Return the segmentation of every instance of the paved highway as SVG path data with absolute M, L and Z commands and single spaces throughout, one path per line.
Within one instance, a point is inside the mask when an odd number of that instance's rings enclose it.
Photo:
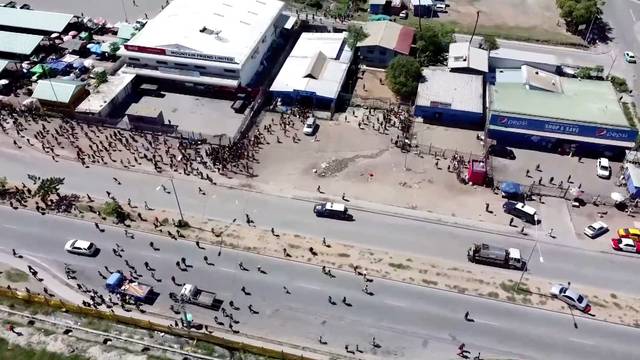
M 246 191 L 235 190 L 221 187 L 212 187 L 186 179 L 177 179 L 175 183 L 184 213 L 229 221 L 234 217 L 243 222 L 245 213 L 250 213 L 258 226 L 318 237 L 325 236 L 329 239 L 368 247 L 385 249 L 412 254 L 435 256 L 454 261 L 466 262 L 466 249 L 474 242 L 486 242 L 503 246 L 520 248 L 524 254 L 529 254 L 533 241 L 481 231 L 480 227 L 467 229 L 436 223 L 359 211 L 354 211 L 356 222 L 342 222 L 317 218 L 313 215 L 310 202 Z M 61 160 L 55 163 L 39 154 L 0 146 L 0 161 L 3 165 L 3 175 L 13 180 L 19 179 L 27 183 L 26 173 L 32 173 L 43 177 L 52 176 L 65 176 L 64 191 L 104 195 L 107 189 L 124 201 L 129 197 L 136 203 L 141 204 L 146 200 L 152 207 L 175 209 L 174 196 L 155 189 L 162 183 L 169 187 L 168 178 L 102 167 L 82 168 L 79 164 Z M 532 262 L 530 269 L 533 274 L 555 281 L 566 281 L 609 289 L 616 292 L 639 294 L 640 288 L 635 274 L 640 258 L 636 256 L 620 256 L 613 253 L 602 238 L 603 252 L 588 251 L 547 242 L 542 245 L 545 264 Z M 206 198 L 198 194 L 197 186 L 206 188 L 208 194 Z M 112 179 L 114 175 L 122 182 L 121 186 L 116 185 Z
M 623 51 L 633 51 L 638 57 L 640 54 L 640 2 L 633 0 L 617 0 L 615 1 L 606 1 L 603 7 L 603 17 L 609 24 L 612 28 L 611 38 L 613 38 L 612 42 L 616 47 L 615 52 L 617 55 L 616 66 L 624 67 L 626 71 L 619 71 L 626 77 L 629 84 L 636 92 L 640 90 L 640 82 L 638 64 L 626 64 L 623 57 Z
M 232 312 L 240 323 L 235 327 L 248 334 L 316 347 L 344 354 L 344 344 L 359 345 L 366 355 L 373 356 L 374 350 L 368 343 L 374 335 L 383 348 L 376 351 L 379 358 L 434 359 L 452 358 L 459 343 L 464 341 L 472 352 L 481 352 L 486 357 L 529 359 L 633 359 L 635 341 L 640 335 L 640 329 L 608 324 L 589 318 L 578 318 L 579 329 L 574 329 L 571 317 L 567 315 L 449 292 L 377 279 L 368 285 L 374 296 L 365 295 L 361 290 L 364 282 L 350 272 L 335 271 L 333 279 L 323 275 L 318 267 L 223 249 L 221 257 L 217 256 L 217 247 L 201 251 L 191 242 L 177 241 L 137 232 L 134 239 L 125 238 L 122 229 L 108 227 L 104 233 L 97 232 L 91 223 L 22 211 L 15 211 L 2 207 L 0 213 L 4 252 L 16 247 L 30 261 L 40 267 L 62 274 L 64 261 L 77 270 L 79 280 L 93 288 L 101 288 L 104 281 L 96 273 L 106 265 L 113 269 L 127 270 L 124 259 L 135 265 L 145 281 L 154 285 L 160 296 L 150 311 L 168 314 L 168 291 L 180 292 L 169 280 L 171 273 L 181 282 L 192 282 L 204 288 L 216 291 L 229 310 L 228 300 L 233 300 L 242 310 Z M 64 241 L 74 237 L 95 241 L 102 250 L 96 259 L 67 254 L 63 249 Z M 197 322 L 211 323 L 214 314 L 223 319 L 222 314 L 188 306 Z M 174 262 L 184 256 L 194 267 L 187 272 L 178 271 Z M 144 268 L 143 261 L 149 261 L 162 282 L 156 283 Z M 116 242 L 125 248 L 122 258 L 117 258 L 111 251 Z M 472 323 L 464 321 L 463 314 L 468 310 L 476 321 Z M 151 240 L 162 250 L 153 252 L 147 244 Z M 321 335 L 329 342 L 326 346 L 318 345 L 317 338 Z M 250 304 L 261 313 L 252 315 L 246 308 Z M 205 254 L 216 266 L 206 265 L 202 259 Z M 241 271 L 237 265 L 241 260 L 250 271 Z M 351 308 L 340 303 L 343 296 L 351 303 Z M 269 274 L 260 274 L 255 270 L 259 265 Z M 330 305 L 327 296 L 332 296 L 338 304 Z M 251 295 L 247 296 L 240 291 L 243 285 Z M 285 285 L 292 294 L 282 291 Z

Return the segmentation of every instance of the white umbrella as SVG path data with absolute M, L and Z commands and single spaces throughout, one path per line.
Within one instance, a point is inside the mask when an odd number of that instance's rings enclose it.
M 83 65 L 88 68 L 93 68 L 94 64 L 94 61 L 90 59 L 88 59 L 83 62 Z
M 10 81 L 6 79 L 1 79 L 0 82 L 0 86 L 6 85 L 10 83 Z
M 612 192 L 610 196 L 613 200 L 617 202 L 621 202 L 625 200 L 625 196 L 617 192 Z

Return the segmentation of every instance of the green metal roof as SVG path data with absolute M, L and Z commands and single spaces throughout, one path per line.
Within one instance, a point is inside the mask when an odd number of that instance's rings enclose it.
M 52 33 L 64 31 L 64 29 L 74 16 L 70 14 L 68 14 L 31 10 L 25 10 L 12 8 L 0 7 L 0 26 L 4 26 L 44 31 L 48 31 Z
M 0 52 L 17 54 L 24 55 L 30 55 L 35 49 L 43 38 L 43 36 L 8 32 L 0 31 Z
M 81 89 L 85 85 L 79 81 L 56 79 L 44 79 L 38 81 L 37 85 L 33 93 L 32 97 L 41 100 L 62 103 L 69 103 L 75 93 Z
M 561 78 L 562 94 L 543 90 L 529 90 L 520 82 L 497 82 L 495 86 L 491 86 L 491 98 L 490 111 L 495 112 L 502 112 L 522 115 L 607 125 L 628 127 L 628 123 L 618 100 L 618 96 L 609 81 L 584 80 L 569 78 Z

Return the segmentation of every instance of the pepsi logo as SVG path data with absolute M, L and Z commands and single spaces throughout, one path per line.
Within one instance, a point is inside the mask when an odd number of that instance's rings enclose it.
M 607 134 L 607 129 L 603 128 L 598 128 L 596 131 L 595 135 L 599 137 L 604 136 Z
M 500 117 L 499 119 L 499 123 L 502 124 L 506 125 L 508 122 L 508 118 L 506 117 Z

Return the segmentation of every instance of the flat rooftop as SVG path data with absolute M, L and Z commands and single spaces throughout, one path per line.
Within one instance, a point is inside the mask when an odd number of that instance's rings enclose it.
M 0 31 L 0 52 L 22 55 L 31 55 L 32 53 L 42 40 L 44 36 L 9 32 Z
M 498 112 L 537 117 L 623 127 L 629 127 L 627 120 L 618 101 L 618 96 L 611 84 L 606 81 L 588 80 L 560 77 L 562 92 L 553 92 L 540 89 L 527 89 L 523 82 L 521 69 L 498 69 L 496 84 L 490 87 L 490 99 L 489 109 L 494 112 Z
M 12 8 L 0 7 L 0 26 L 28 29 L 42 31 L 47 31 L 51 33 L 63 31 L 69 22 L 73 19 L 74 15 L 52 12 L 32 10 L 25 10 Z
M 243 114 L 236 114 L 231 107 L 232 101 L 195 96 L 166 92 L 162 92 L 162 97 L 143 96 L 137 103 L 132 103 L 126 113 L 130 110 L 135 112 L 141 110 L 155 112 L 162 110 L 165 124 L 176 125 L 178 130 L 184 133 L 189 133 L 193 136 L 200 134 L 204 136 L 226 136 L 232 139 L 239 130 L 243 119 Z
M 448 104 L 451 109 L 479 113 L 483 113 L 483 76 L 479 75 L 465 74 L 450 72 L 445 68 L 424 68 L 422 72 L 424 79 L 419 85 L 416 100 L 416 106 L 433 107 L 442 107 Z
M 116 99 L 116 98 L 130 82 L 134 79 L 136 75 L 130 74 L 126 74 L 122 72 L 118 72 L 114 76 L 110 76 L 107 82 L 101 84 L 98 91 L 92 91 L 90 95 L 76 108 L 76 112 L 91 113 L 98 113 L 106 106 Z M 108 114 L 101 114 L 105 116 Z
M 268 31 L 272 31 L 271 25 L 279 15 L 284 6 L 283 2 L 275 0 L 174 0 L 154 18 L 148 22 L 146 26 L 127 43 L 128 46 L 142 46 L 209 55 L 216 61 L 239 64 L 244 63 L 249 57 Z

